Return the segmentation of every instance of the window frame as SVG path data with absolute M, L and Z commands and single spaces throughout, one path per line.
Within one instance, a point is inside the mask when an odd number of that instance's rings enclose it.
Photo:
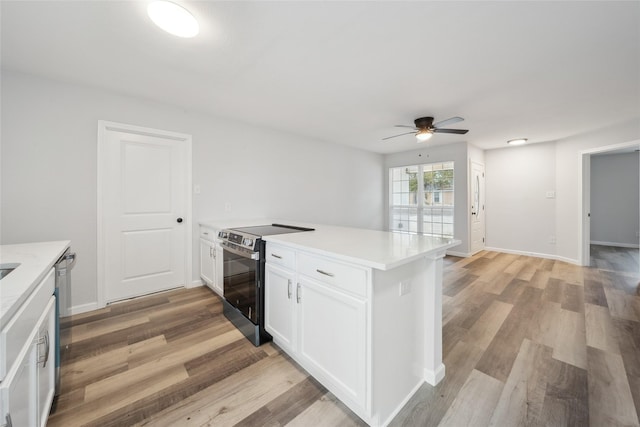
M 434 237 L 453 238 L 455 231 L 455 160 L 389 167 L 388 174 L 389 189 L 388 196 L 388 227 L 391 232 L 428 235 Z M 394 170 L 403 170 L 408 174 L 410 169 L 416 170 L 416 179 L 415 204 L 394 204 L 394 196 L 398 196 L 405 193 L 394 191 L 395 184 L 404 180 L 394 181 Z M 425 189 L 424 176 L 426 172 L 433 171 L 433 165 L 441 165 L 440 170 L 451 170 L 451 188 Z M 433 200 L 431 205 L 427 204 L 424 196 L 428 193 L 434 194 L 438 192 L 440 201 L 436 204 Z M 399 224 L 406 224 L 408 228 L 404 229 L 397 227 L 394 220 L 406 214 L 406 220 L 401 219 Z M 452 194 L 450 206 L 444 204 L 445 192 Z M 450 210 L 451 222 L 444 222 L 444 210 Z M 440 221 L 433 221 L 433 210 L 440 210 Z M 444 233 L 447 224 L 451 224 L 451 233 Z M 410 190 L 406 200 L 410 202 L 413 194 Z M 428 215 L 431 221 L 424 221 Z M 411 221 L 412 216 L 416 217 L 415 221 Z M 439 232 L 434 232 L 434 228 L 438 228 Z M 444 169 L 445 165 L 452 167 Z M 425 230 L 427 223 L 429 230 Z M 425 167 L 431 167 L 428 171 Z

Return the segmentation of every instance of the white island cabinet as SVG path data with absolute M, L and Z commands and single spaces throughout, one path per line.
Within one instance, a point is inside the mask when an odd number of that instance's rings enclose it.
M 0 281 L 0 425 L 33 427 L 46 425 L 54 395 L 55 379 L 55 343 L 56 339 L 54 290 L 55 284 L 55 270 L 53 266 L 56 261 L 69 246 L 69 241 L 62 241 L 17 245 L 4 245 L 0 247 L 0 262 L 18 266 Z
M 435 385 L 445 376 L 442 361 L 442 259 L 447 248 L 457 245 L 459 241 L 377 231 L 315 225 L 316 231 L 264 237 L 267 242 L 265 276 L 265 327 L 279 346 L 365 421 L 373 426 L 387 425 L 424 382 Z

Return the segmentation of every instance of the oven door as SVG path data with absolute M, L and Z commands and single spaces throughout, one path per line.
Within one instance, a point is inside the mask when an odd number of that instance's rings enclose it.
M 226 246 L 223 246 L 223 256 L 224 296 L 227 301 L 236 308 L 253 323 L 257 324 L 258 285 L 257 280 L 259 275 L 260 261 L 252 258 L 252 254 L 245 253 Z

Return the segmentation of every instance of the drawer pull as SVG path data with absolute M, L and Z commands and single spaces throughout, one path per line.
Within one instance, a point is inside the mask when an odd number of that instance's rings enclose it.
M 334 274 L 332 273 L 326 272 L 322 270 L 318 269 L 316 269 L 317 272 L 323 275 L 325 275 L 330 277 L 334 277 Z
M 287 287 L 288 295 L 288 299 L 291 299 L 292 293 L 292 282 L 290 278 L 288 281 L 288 289 Z
M 301 301 L 301 287 L 300 283 L 297 283 L 296 294 L 296 299 L 297 303 L 300 303 Z
M 278 259 L 282 259 L 282 256 L 280 256 L 276 254 L 273 254 L 272 252 L 271 256 Z
M 209 235 L 209 233 L 207 232 L 203 232 L 203 235 Z

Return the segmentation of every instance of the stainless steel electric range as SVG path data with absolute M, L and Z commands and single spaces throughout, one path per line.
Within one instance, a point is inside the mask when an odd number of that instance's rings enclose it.
M 223 247 L 223 256 L 224 314 L 256 347 L 273 338 L 264 330 L 264 300 L 265 252 L 266 243 L 262 238 L 263 236 L 310 231 L 315 229 L 279 224 L 265 225 L 226 229 L 219 232 L 218 237 Z

